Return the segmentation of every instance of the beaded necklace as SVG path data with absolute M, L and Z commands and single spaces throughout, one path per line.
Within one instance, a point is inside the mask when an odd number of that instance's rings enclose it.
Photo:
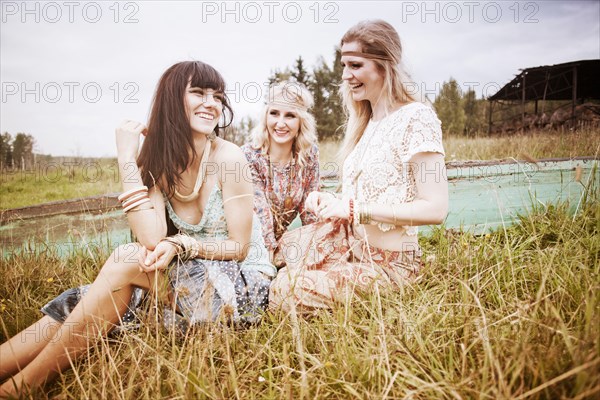
M 294 156 L 290 163 L 290 174 L 286 191 L 284 194 L 283 209 L 281 204 L 277 206 L 278 200 L 275 194 L 273 186 L 274 182 L 270 155 L 269 153 L 267 160 L 268 166 L 269 178 L 267 187 L 268 187 L 269 198 L 271 205 L 271 209 L 274 221 L 275 236 L 278 237 L 288 226 L 284 226 L 284 217 L 293 210 L 293 200 L 291 191 L 292 183 L 295 180 L 296 160 Z

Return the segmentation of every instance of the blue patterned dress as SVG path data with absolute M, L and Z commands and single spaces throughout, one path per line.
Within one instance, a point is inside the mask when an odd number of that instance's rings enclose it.
M 240 323 L 254 323 L 259 321 L 268 304 L 269 285 L 276 273 L 276 269 L 269 261 L 269 256 L 265 246 L 259 218 L 254 213 L 250 246 L 247 257 L 243 262 L 233 261 L 194 259 L 184 262 L 174 260 L 167 271 L 169 285 L 175 301 L 176 309 L 164 308 L 164 326 L 177 326 L 184 329 L 197 323 L 214 321 L 224 316 L 228 320 Z M 216 184 L 210 195 L 200 222 L 196 225 L 189 224 L 179 218 L 175 213 L 169 201 L 165 201 L 168 215 L 176 227 L 181 232 L 203 241 L 212 240 L 220 241 L 228 238 L 228 233 L 221 190 Z M 40 311 L 58 321 L 63 322 L 88 290 L 90 285 L 85 285 L 75 288 L 69 289 L 45 305 Z M 136 321 L 136 312 L 145 293 L 142 289 L 135 288 L 128 310 L 121 319 L 125 325 Z

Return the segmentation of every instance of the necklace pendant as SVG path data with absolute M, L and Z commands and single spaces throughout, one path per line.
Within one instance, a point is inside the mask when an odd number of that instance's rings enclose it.
M 293 201 L 291 197 L 289 196 L 287 196 L 284 201 L 284 206 L 286 210 L 288 210 L 292 208 L 292 203 Z

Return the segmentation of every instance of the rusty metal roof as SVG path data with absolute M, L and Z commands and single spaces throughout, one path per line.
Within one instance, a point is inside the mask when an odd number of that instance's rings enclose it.
M 571 100 L 573 96 L 573 87 L 574 77 L 576 81 L 576 98 L 595 99 L 600 99 L 600 59 L 593 60 L 583 60 L 547 66 L 542 66 L 524 69 L 511 81 L 503 87 L 496 93 L 488 98 L 488 100 L 523 100 L 523 85 L 525 88 L 525 101 L 544 100 Z

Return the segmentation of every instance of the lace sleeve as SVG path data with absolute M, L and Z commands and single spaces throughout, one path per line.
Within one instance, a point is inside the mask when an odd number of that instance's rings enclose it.
M 441 122 L 437 117 L 433 109 L 427 106 L 423 106 L 416 110 L 409 120 L 406 129 L 406 134 L 403 145 L 404 148 L 402 162 L 408 162 L 415 154 L 423 152 L 433 152 L 445 155 L 442 143 L 442 139 Z

